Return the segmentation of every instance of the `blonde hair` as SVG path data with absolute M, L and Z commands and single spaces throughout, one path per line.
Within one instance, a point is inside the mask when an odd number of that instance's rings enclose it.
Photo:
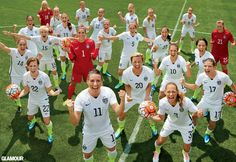
M 143 62 L 144 58 L 144 57 L 142 53 L 136 52 L 134 53 L 133 53 L 130 59 L 131 59 L 131 63 L 134 57 L 141 57 Z
M 44 25 L 39 28 L 40 34 L 42 31 L 46 31 L 49 32 L 49 30 L 47 26 Z
M 40 11 L 41 10 L 43 10 L 43 5 L 46 4 L 47 5 L 47 9 L 50 9 L 48 5 L 48 2 L 45 0 L 43 0 L 41 3 Z

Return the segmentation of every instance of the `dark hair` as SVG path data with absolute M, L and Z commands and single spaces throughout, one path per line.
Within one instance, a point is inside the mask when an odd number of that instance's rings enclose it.
M 199 38 L 196 42 L 196 47 L 198 45 L 199 41 L 204 41 L 207 47 L 208 45 L 208 40 L 207 42 L 206 38 Z
M 26 21 L 28 21 L 28 18 L 31 17 L 33 21 L 34 19 L 34 17 L 30 15 L 27 15 L 26 17 Z M 34 22 L 33 25 L 34 26 L 35 26 Z
M 176 99 L 178 103 L 179 101 L 180 108 L 183 108 L 183 106 L 184 94 L 180 92 L 179 91 L 178 87 L 177 86 L 174 82 L 170 82 L 166 84 L 165 88 L 166 90 L 167 86 L 172 85 L 174 85 L 177 91 L 177 98 Z
M 171 46 L 175 46 L 177 48 L 177 52 L 179 48 L 177 43 L 173 43 L 172 41 L 169 45 L 169 50 Z
M 68 19 L 67 25 L 70 32 L 72 29 L 72 25 Z
M 208 58 L 204 60 L 203 61 L 204 64 L 206 61 L 210 61 L 214 67 L 217 65 L 215 60 L 212 58 Z
M 39 62 L 38 58 L 34 57 L 30 57 L 27 61 L 26 64 L 28 67 L 30 63 L 36 61 L 39 66 Z
M 102 77 L 102 75 L 100 71 L 96 69 L 91 69 L 93 70 L 89 71 L 87 78 L 88 80 L 92 74 L 96 74 L 101 76 L 101 80 L 103 80 Z
M 169 32 L 169 28 L 167 26 L 163 26 L 161 29 L 161 31 L 164 29 L 166 29 L 168 33 L 167 38 L 167 39 L 170 43 L 171 39 L 171 34 Z

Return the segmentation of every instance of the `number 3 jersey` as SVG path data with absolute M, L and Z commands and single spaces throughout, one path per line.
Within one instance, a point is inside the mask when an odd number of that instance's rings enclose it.
M 144 98 L 146 94 L 146 89 L 149 83 L 153 82 L 154 78 L 154 72 L 149 68 L 145 66 L 142 67 L 142 71 L 140 75 L 138 76 L 134 74 L 132 70 L 133 68 L 133 66 L 128 67 L 123 73 L 122 80 L 124 83 L 124 84 L 132 86 L 131 87 L 131 97 L 134 99 L 144 99 Z
M 37 103 L 43 100 L 48 99 L 48 97 L 46 89 L 47 88 L 51 87 L 51 83 L 49 78 L 47 74 L 39 70 L 39 74 L 36 79 L 32 78 L 32 77 L 29 71 L 24 74 L 23 79 L 23 86 L 28 86 L 30 90 L 29 95 L 29 99 L 31 102 L 35 102 Z
M 94 134 L 95 134 L 106 131 L 109 127 L 112 127 L 111 122 L 109 116 L 109 106 L 117 103 L 117 100 L 115 94 L 110 88 L 102 86 L 100 92 L 99 96 L 95 98 L 96 97 L 91 96 L 88 91 L 88 88 L 79 93 L 75 100 L 74 107 L 74 111 L 76 111 L 83 112 L 84 118 L 84 123 L 83 132 Z
M 222 72 L 218 71 L 216 71 L 216 76 L 212 79 L 207 76 L 205 72 L 200 74 L 197 78 L 196 82 L 194 83 L 198 86 L 203 86 L 204 94 L 202 98 L 202 100 L 206 102 L 207 103 L 215 105 L 221 105 L 223 97 L 225 83 L 226 84 L 229 86 L 233 85 L 232 84 L 232 80 L 229 77 L 229 76 Z

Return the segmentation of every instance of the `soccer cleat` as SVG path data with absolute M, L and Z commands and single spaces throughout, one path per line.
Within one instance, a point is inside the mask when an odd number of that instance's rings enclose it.
M 36 122 L 29 122 L 28 125 L 28 130 L 31 131 L 35 126 Z
M 207 110 L 204 114 L 204 117 L 208 116 L 209 112 Z
M 21 113 L 22 112 L 22 108 L 19 106 L 18 106 L 16 111 L 17 113 Z
M 61 94 L 62 90 L 60 87 L 58 87 L 54 89 L 56 90 L 54 91 L 59 91 Z
M 154 162 L 159 162 L 159 153 L 155 151 L 154 150 L 153 161 Z
M 63 106 L 67 106 L 67 102 L 68 103 L 72 101 L 71 99 L 67 99 L 67 100 L 63 102 Z
M 192 102 L 197 103 L 198 103 L 198 100 L 196 98 L 192 97 L 190 98 Z
M 204 143 L 208 143 L 210 140 L 210 136 L 207 134 L 205 134 L 204 137 Z
M 115 89 L 119 89 L 122 85 L 123 87 L 123 85 L 124 84 L 119 82 L 115 87 Z
M 118 139 L 121 135 L 122 131 L 123 133 L 124 128 L 118 128 L 115 133 L 115 138 Z
M 64 74 L 61 76 L 61 80 L 65 80 L 66 79 L 66 75 Z
M 150 126 L 151 130 L 152 136 L 153 137 L 157 136 L 158 134 L 157 128 L 154 126 Z
M 111 77 L 112 75 L 110 73 L 107 72 L 105 73 L 102 74 L 108 77 Z
M 53 135 L 49 135 L 47 140 L 50 145 L 54 140 L 54 139 Z
M 154 94 L 157 89 L 158 88 L 154 85 L 152 85 L 151 88 L 151 94 L 149 95 L 153 96 Z
M 190 154 L 186 153 L 183 149 L 182 151 L 183 157 L 183 161 L 186 162 L 190 162 L 189 155 Z

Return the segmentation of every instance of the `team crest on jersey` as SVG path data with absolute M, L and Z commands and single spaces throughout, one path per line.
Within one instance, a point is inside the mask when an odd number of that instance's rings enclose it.
M 106 104 L 108 103 L 108 98 L 104 97 L 102 100 L 103 103 Z
M 177 64 L 177 68 L 180 68 L 180 64 Z
M 26 61 L 28 58 L 28 56 L 26 56 L 25 59 Z
M 42 85 L 42 83 L 43 83 L 41 79 L 38 81 L 39 86 L 40 85 Z
M 83 150 L 86 150 L 87 148 L 87 146 L 85 144 L 82 146 Z
M 184 111 L 184 108 L 181 106 L 180 105 L 179 111 L 182 112 Z
M 86 44 L 86 48 L 88 49 L 90 47 L 89 44 Z
M 217 82 L 218 85 L 221 85 L 221 81 L 219 79 Z
M 144 81 L 147 81 L 148 79 L 148 77 L 146 75 L 144 78 Z

